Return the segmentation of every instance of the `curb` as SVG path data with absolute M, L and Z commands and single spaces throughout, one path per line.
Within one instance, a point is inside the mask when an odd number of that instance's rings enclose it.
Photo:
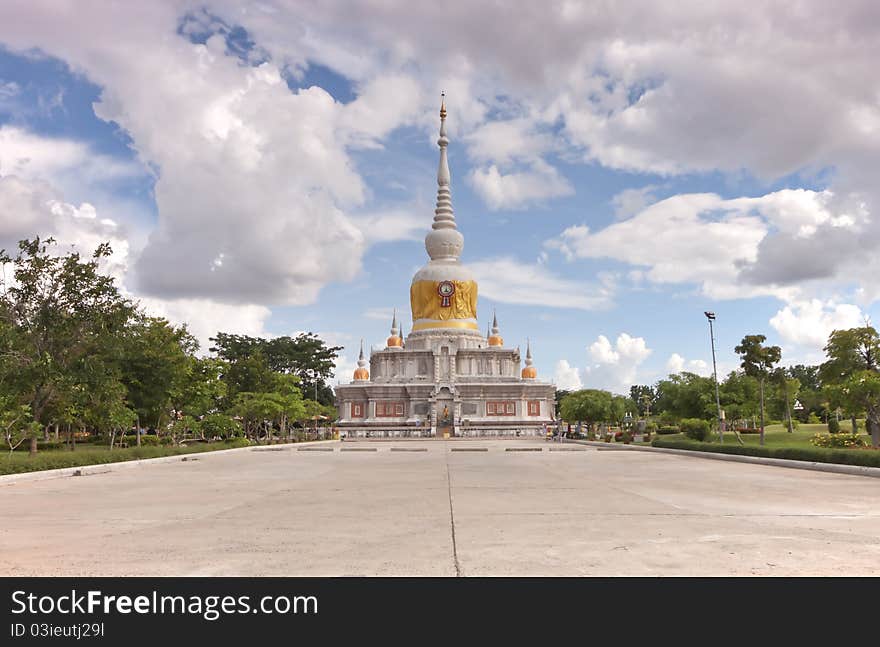
M 22 482 L 47 480 L 60 478 L 101 474 L 120 470 L 171 462 L 186 462 L 200 460 L 204 455 L 224 454 L 236 452 L 260 450 L 264 451 L 270 447 L 282 449 L 288 449 L 305 443 L 287 443 L 279 445 L 263 446 L 258 445 L 202 452 L 195 452 L 184 454 L 143 459 L 137 459 L 99 464 L 76 466 L 46 470 L 0 475 L 0 486 Z M 312 441 L 308 445 L 326 444 L 339 442 L 334 440 Z
M 755 464 L 814 471 L 880 478 L 880 468 L 863 466 L 815 462 L 720 453 L 655 447 L 624 445 L 613 448 L 613 443 L 608 443 L 596 441 L 568 440 L 564 442 L 603 447 L 611 451 L 637 451 L 663 453 L 698 458 Z

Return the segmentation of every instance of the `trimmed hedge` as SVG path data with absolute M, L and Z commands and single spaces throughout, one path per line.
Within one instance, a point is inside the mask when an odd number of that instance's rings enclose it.
M 682 439 L 671 439 L 657 438 L 650 445 L 654 447 L 762 457 L 825 463 L 830 463 L 871 467 L 880 467 L 880 450 L 857 449 L 796 448 L 757 446 L 746 446 L 700 442 Z
M 39 452 L 34 456 L 24 455 L 0 455 L 0 474 L 9 474 L 119 462 L 133 460 L 200 453 L 246 446 L 250 444 L 246 439 L 235 439 L 231 441 L 193 444 L 187 447 L 159 447 L 151 446 L 131 447 L 123 449 L 105 450 L 86 449 L 73 451 Z

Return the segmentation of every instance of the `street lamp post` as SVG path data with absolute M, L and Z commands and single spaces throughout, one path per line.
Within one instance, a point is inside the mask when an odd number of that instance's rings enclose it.
M 719 424 L 719 442 L 723 445 L 723 425 L 722 414 L 720 404 L 720 398 L 718 381 L 717 376 L 717 369 L 715 353 L 713 321 L 715 320 L 715 313 L 707 311 L 704 313 L 708 321 L 710 329 L 710 339 L 712 352 L 713 366 L 713 375 L 715 386 L 718 426 Z

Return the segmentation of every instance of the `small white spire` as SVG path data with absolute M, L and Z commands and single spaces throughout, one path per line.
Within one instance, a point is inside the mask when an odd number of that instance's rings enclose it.
M 362 368 L 366 367 L 366 361 L 364 355 L 364 342 L 362 337 L 360 344 L 360 349 L 359 358 L 357 363 L 358 367 Z
M 391 329 L 391 335 L 396 337 L 400 335 L 400 331 L 396 317 L 396 307 L 394 311 Z
M 525 359 L 526 366 L 532 366 L 533 362 L 531 353 L 530 348 L 530 341 L 527 337 L 527 346 L 526 361 Z
M 497 336 L 498 335 L 500 330 L 498 325 L 497 318 L 497 314 L 494 310 L 493 313 L 492 334 Z
M 432 229 L 456 229 L 451 197 L 450 187 L 451 177 L 447 157 L 447 148 L 449 141 L 447 137 L 445 122 L 446 117 L 445 98 L 445 93 L 442 93 L 440 115 L 441 119 L 440 136 L 437 143 L 440 148 L 440 155 L 437 178 L 438 184 L 437 201 Z
M 437 178 L 438 186 L 436 208 L 431 230 L 426 237 L 425 241 L 426 249 L 432 261 L 457 263 L 463 248 L 463 237 L 457 228 L 452 205 L 450 186 L 451 179 L 447 157 L 447 147 L 449 143 L 446 133 L 445 119 L 446 115 L 445 94 L 441 103 L 440 118 L 441 116 L 440 136 L 437 142 L 440 149 L 440 155 Z

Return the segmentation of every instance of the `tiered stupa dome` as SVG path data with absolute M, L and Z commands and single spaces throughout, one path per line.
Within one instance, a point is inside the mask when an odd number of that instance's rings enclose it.
M 446 108 L 444 100 L 440 110 L 441 123 L 438 143 L 440 154 L 437 179 L 438 183 L 437 199 L 432 229 L 425 238 L 425 247 L 431 260 L 414 275 L 411 287 L 411 305 L 413 320 L 413 333 L 430 330 L 445 331 L 456 329 L 461 333 L 479 337 L 476 309 L 478 288 L 472 274 L 459 260 L 464 244 L 463 237 L 457 228 L 452 205 L 450 186 L 451 178 L 447 158 Z

